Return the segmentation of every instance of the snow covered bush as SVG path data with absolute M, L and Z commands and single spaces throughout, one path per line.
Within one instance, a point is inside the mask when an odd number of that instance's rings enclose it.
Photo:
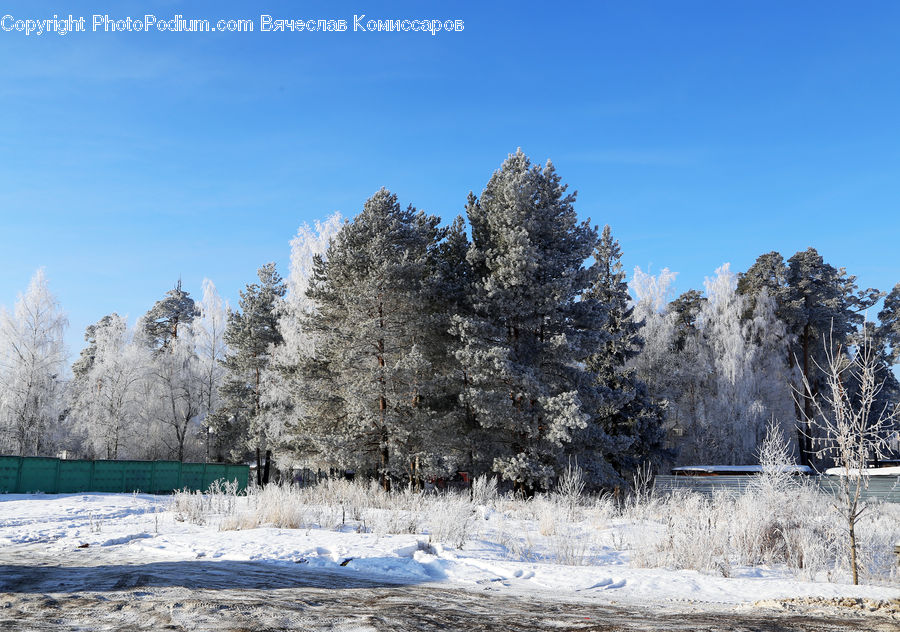
M 623 501 L 610 495 L 588 496 L 573 493 L 579 486 L 568 483 L 559 487 L 570 491 L 540 494 L 527 501 L 510 493 L 499 495 L 489 479 L 481 479 L 471 494 L 467 491 L 419 492 L 409 488 L 387 492 L 375 481 L 326 480 L 315 486 L 272 485 L 249 490 L 246 496 L 236 494 L 235 486 L 217 482 L 204 493 L 179 492 L 170 506 L 176 520 L 228 530 L 274 527 L 288 529 L 321 529 L 375 534 L 384 537 L 410 535 L 426 536 L 428 546 L 440 544 L 445 548 L 486 548 L 505 559 L 543 564 L 582 565 L 606 564 L 613 560 L 645 568 L 689 569 L 726 577 L 755 572 L 749 569 L 767 567 L 805 580 L 842 582 L 850 579 L 850 561 L 842 544 L 846 533 L 834 506 L 834 498 L 779 468 L 769 470 L 764 472 L 742 493 L 721 493 L 709 496 L 683 490 L 668 495 L 638 494 Z M 898 572 L 893 553 L 893 543 L 900 540 L 900 506 L 872 502 L 858 525 L 860 574 L 867 583 L 897 582 Z
M 466 497 L 460 494 L 447 494 L 433 499 L 429 503 L 430 507 L 425 522 L 431 541 L 462 549 L 473 533 L 475 526 L 475 509 Z
M 177 491 L 174 495 L 170 509 L 174 514 L 175 520 L 200 525 L 208 524 L 211 517 L 224 517 L 233 515 L 236 510 L 238 484 L 236 480 L 228 481 L 224 479 L 218 479 L 213 481 L 205 492 L 198 491 L 192 492 L 186 489 Z
M 574 465 L 570 462 L 558 479 L 556 489 L 554 493 L 554 498 L 559 505 L 565 510 L 567 519 L 571 521 L 575 518 L 576 510 L 581 501 L 585 488 L 585 483 L 583 471 L 576 464 Z
M 476 505 L 490 506 L 498 499 L 497 478 L 493 476 L 482 475 L 474 479 L 472 486 L 472 502 Z

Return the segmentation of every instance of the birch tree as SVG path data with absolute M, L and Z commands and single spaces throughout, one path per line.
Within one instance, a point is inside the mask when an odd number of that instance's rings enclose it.
M 197 306 L 198 316 L 193 324 L 195 352 L 197 357 L 197 374 L 199 381 L 200 412 L 199 417 L 203 428 L 206 460 L 210 461 L 213 451 L 212 446 L 215 437 L 212 421 L 214 415 L 221 405 L 220 390 L 224 382 L 225 370 L 223 363 L 227 355 L 227 346 L 224 338 L 227 321 L 227 306 L 219 295 L 213 282 L 204 278 L 202 299 Z M 221 452 L 221 445 L 216 451 Z
M 314 260 L 316 256 L 324 257 L 332 240 L 345 223 L 340 213 L 334 213 L 324 221 L 317 221 L 311 226 L 304 223 L 290 243 L 291 252 L 289 273 L 285 282 L 285 297 L 275 302 L 275 311 L 282 340 L 273 347 L 271 360 L 263 380 L 264 384 L 262 398 L 268 431 L 273 442 L 276 458 L 286 463 L 294 461 L 298 455 L 289 445 L 290 441 L 288 425 L 302 413 L 305 397 L 299 374 L 301 364 L 314 355 L 314 337 L 305 329 L 303 321 L 316 310 L 315 303 L 307 294 L 314 269 Z M 304 461 L 304 465 L 310 465 L 310 461 Z
M 63 383 L 62 378 L 66 357 L 64 338 L 67 321 L 56 299 L 50 291 L 43 269 L 39 269 L 33 276 L 26 292 L 20 295 L 12 313 L 0 307 L 0 433 L 0 451 L 26 456 L 51 455 L 55 447 L 54 441 L 63 407 Z
M 88 367 L 70 384 L 71 417 L 86 438 L 88 455 L 98 458 L 115 459 L 124 457 L 137 458 L 143 455 L 143 449 L 135 439 L 145 402 L 141 398 L 141 384 L 150 378 L 151 356 L 145 346 L 133 341 L 125 319 L 117 314 L 110 314 L 88 328 L 90 356 L 83 353 L 81 361 L 91 356 L 91 363 L 81 362 Z

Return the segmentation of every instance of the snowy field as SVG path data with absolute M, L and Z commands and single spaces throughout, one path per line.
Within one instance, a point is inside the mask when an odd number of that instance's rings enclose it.
M 869 565 L 882 564 L 880 576 L 870 572 L 866 585 L 850 586 L 839 568 L 840 560 L 808 560 L 806 570 L 786 563 L 741 563 L 741 551 L 715 550 L 722 536 L 732 540 L 738 535 L 707 532 L 687 519 L 692 515 L 710 523 L 711 504 L 697 497 L 639 503 L 618 510 L 612 500 L 584 499 L 570 503 L 563 497 L 542 497 L 526 502 L 498 495 L 489 487 L 471 502 L 467 495 L 384 494 L 370 488 L 340 482 L 304 490 L 272 487 L 245 497 L 224 493 L 165 496 L 106 494 L 0 495 L 0 550 L 39 550 L 48 558 L 91 560 L 101 555 L 104 563 L 125 565 L 180 561 L 250 561 L 332 573 L 347 579 L 403 584 L 436 584 L 512 595 L 543 594 L 570 599 L 627 603 L 678 603 L 740 604 L 800 597 L 860 597 L 875 600 L 900 600 L 900 586 L 893 561 L 864 553 Z M 900 531 L 900 507 L 886 506 L 870 511 L 871 530 L 884 532 L 885 544 Z M 864 543 L 880 541 L 862 527 Z M 733 502 L 728 506 L 734 515 L 743 509 Z M 684 512 L 672 513 L 677 504 Z

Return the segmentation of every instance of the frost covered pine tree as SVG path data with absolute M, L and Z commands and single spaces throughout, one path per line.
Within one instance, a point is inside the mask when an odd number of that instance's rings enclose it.
M 273 262 L 258 268 L 258 283 L 249 284 L 240 293 L 239 310 L 229 312 L 224 338 L 229 350 L 223 363 L 227 372 L 220 393 L 223 403 L 213 418 L 214 430 L 230 457 L 240 459 L 245 458 L 248 448 L 256 451 L 257 460 L 257 479 L 259 484 L 268 484 L 272 437 L 266 425 L 266 406 L 263 397 L 272 351 L 283 339 L 280 331 L 276 306 L 285 294 L 286 288 Z M 267 457 L 263 467 L 262 453 Z
M 332 465 L 375 473 L 386 490 L 395 479 L 416 477 L 416 456 L 422 457 L 435 430 L 434 417 L 425 400 L 433 383 L 431 315 L 435 307 L 428 302 L 426 287 L 432 270 L 434 251 L 441 235 L 438 218 L 399 204 L 396 195 L 382 188 L 365 203 L 363 211 L 337 233 L 325 255 L 314 257 L 314 273 L 306 296 L 316 305 L 303 321 L 303 329 L 314 338 L 315 354 L 302 365 L 304 402 L 293 428 L 297 453 L 325 460 Z
M 738 292 L 753 299 L 763 288 L 776 303 L 776 315 L 786 325 L 789 343 L 786 355 L 786 363 L 796 370 L 792 388 L 801 394 L 796 405 L 796 433 L 801 464 L 810 466 L 814 453 L 814 428 L 809 421 L 814 415 L 814 399 L 821 389 L 826 388 L 826 373 L 818 368 L 827 364 L 826 351 L 821 342 L 826 337 L 837 346 L 844 346 L 863 323 L 862 312 L 874 305 L 881 295 L 876 289 L 858 290 L 855 277 L 847 274 L 843 268 L 836 268 L 825 262 L 814 248 L 794 254 L 786 263 L 779 253 L 773 252 L 760 256 L 751 268 L 738 279 Z M 800 388 L 800 380 L 810 383 L 810 392 Z
M 32 278 L 27 291 L 19 296 L 12 313 L 0 308 L 0 434 L 0 451 L 25 456 L 52 455 L 56 447 L 59 421 L 63 408 L 63 387 L 62 374 L 65 366 L 66 354 L 63 337 L 68 323 L 56 299 L 50 292 L 43 269 L 39 269 Z
M 665 404 L 652 398 L 645 383 L 638 376 L 630 361 L 639 354 L 645 343 L 638 332 L 642 323 L 635 321 L 632 303 L 621 262 L 621 250 L 608 225 L 603 230 L 594 254 L 596 276 L 585 296 L 608 308 L 608 318 L 602 329 L 607 337 L 587 360 L 587 367 L 596 376 L 599 399 L 594 415 L 586 428 L 578 432 L 574 445 L 579 464 L 594 482 L 607 483 L 632 472 L 644 462 L 651 462 L 664 453 L 665 431 L 663 425 L 665 414 Z M 606 449 L 581 450 L 581 443 Z
M 493 469 L 526 494 L 545 487 L 562 471 L 575 434 L 589 425 L 598 388 L 584 361 L 605 341 L 606 308 L 593 299 L 579 300 L 592 283 L 593 272 L 583 266 L 597 242 L 597 233 L 586 223 L 578 223 L 574 207 L 575 194 L 569 194 L 549 161 L 544 168 L 533 166 L 521 150 L 511 155 L 491 177 L 480 197 L 467 207 L 473 240 L 467 258 L 473 270 L 472 314 L 455 317 L 454 329 L 461 342 L 456 356 L 468 377 L 467 400 L 491 442 L 482 448 L 490 452 Z M 580 448 L 587 452 L 596 446 L 584 445 Z
M 163 349 L 173 340 L 178 338 L 179 326 L 190 326 L 197 314 L 195 302 L 186 291 L 182 290 L 182 283 L 179 278 L 175 288 L 167 292 L 164 298 L 156 302 L 150 310 L 141 318 L 141 327 L 148 344 L 157 349 Z
M 885 297 L 882 310 L 878 314 L 879 326 L 877 330 L 877 338 L 885 351 L 885 358 L 891 364 L 900 364 L 900 282 Z
M 196 304 L 179 280 L 174 288 L 166 293 L 137 323 L 138 339 L 152 351 L 150 384 L 143 394 L 149 416 L 146 436 L 148 444 L 155 443 L 159 446 L 150 454 L 163 452 L 167 457 L 183 461 L 189 451 L 195 451 L 196 423 L 201 410 L 201 395 L 199 365 L 195 351 L 191 326 L 197 315 Z
M 487 444 L 485 433 L 479 425 L 468 395 L 468 372 L 455 356 L 460 347 L 460 340 L 453 333 L 452 322 L 454 317 L 469 317 L 472 313 L 472 268 L 467 259 L 470 246 L 464 218 L 458 215 L 448 228 L 437 249 L 434 268 L 428 287 L 429 293 L 427 299 L 434 308 L 430 314 L 430 338 L 436 352 L 431 354 L 435 372 L 435 379 L 431 404 L 441 419 L 441 425 L 446 429 L 432 438 L 433 449 L 447 455 L 461 470 L 473 474 L 490 471 L 492 463 L 484 460 L 485 453 L 479 447 Z M 475 196 L 470 193 L 468 205 L 477 203 Z

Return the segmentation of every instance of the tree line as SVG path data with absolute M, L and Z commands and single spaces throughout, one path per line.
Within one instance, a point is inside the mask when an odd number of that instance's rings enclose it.
M 386 188 L 375 193 L 351 221 L 336 215 L 313 227 L 303 226 L 292 241 L 290 273 L 283 280 L 273 263 L 262 266 L 231 309 L 207 279 L 198 302 L 178 283 L 130 328 L 124 317 L 112 313 L 86 329 L 85 346 L 67 376 L 62 338 L 66 321 L 40 270 L 12 312 L 0 312 L 0 454 L 54 454 L 60 451 L 95 458 L 158 458 L 258 461 L 261 480 L 273 459 L 282 472 L 301 466 L 347 470 L 378 479 L 385 488 L 458 472 L 496 473 L 525 494 L 548 487 L 569 464 L 577 462 L 592 488 L 621 486 L 643 463 L 754 463 L 768 425 L 781 425 L 802 464 L 821 464 L 821 441 L 810 421 L 817 413 L 813 399 L 828 377 L 822 370 L 829 353 L 873 352 L 878 364 L 879 407 L 894 409 L 900 390 L 891 367 L 900 360 L 900 283 L 889 293 L 857 288 L 856 278 L 829 264 L 812 248 L 785 259 L 777 252 L 762 255 L 747 271 L 736 275 L 726 263 L 699 289 L 672 296 L 674 274 L 664 269 L 655 277 L 637 268 L 628 285 L 619 244 L 608 226 L 601 229 L 577 218 L 574 198 L 551 164 L 535 165 L 520 151 L 509 156 L 478 195 L 469 194 L 463 214 L 445 226 L 438 217 L 402 203 Z M 883 297 L 877 323 L 864 316 Z

